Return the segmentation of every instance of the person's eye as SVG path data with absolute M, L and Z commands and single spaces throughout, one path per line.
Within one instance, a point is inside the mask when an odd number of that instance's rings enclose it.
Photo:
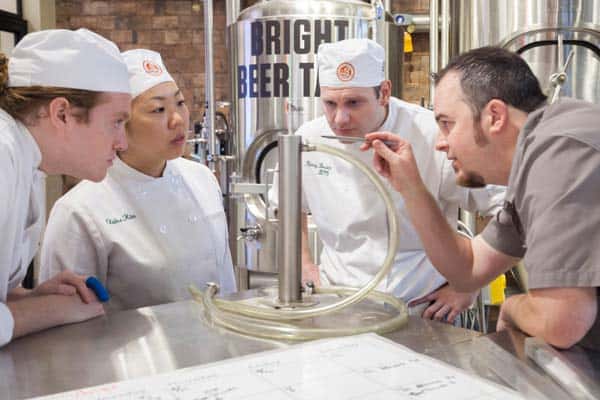
M 334 107 L 335 105 L 336 104 L 332 101 L 325 101 L 325 105 L 328 107 Z
M 358 100 L 352 100 L 348 102 L 348 105 L 351 107 L 356 107 L 360 105 L 360 101 Z
M 153 108 L 152 113 L 163 113 L 165 111 L 165 107 L 158 107 L 154 109 Z
M 125 124 L 126 120 L 124 119 L 116 119 L 118 120 L 114 121 L 114 126 L 117 130 L 118 129 L 123 125 Z
M 177 102 L 177 106 L 179 107 L 182 107 L 186 105 L 185 100 L 180 100 Z

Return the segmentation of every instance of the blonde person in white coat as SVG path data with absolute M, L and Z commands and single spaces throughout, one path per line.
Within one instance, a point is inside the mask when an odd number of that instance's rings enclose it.
M 85 285 L 85 277 L 67 271 L 54 276 L 46 275 L 49 279 L 30 291 L 19 286 L 38 249 L 45 218 L 45 202 L 44 181 L 47 174 L 68 174 L 76 177 L 99 181 L 103 179 L 117 151 L 126 147 L 125 122 L 129 117 L 131 99 L 127 68 L 115 44 L 88 30 L 82 29 L 77 31 L 51 30 L 35 32 L 25 36 L 14 49 L 9 59 L 0 53 L 0 227 L 0 347 L 17 337 L 62 324 L 81 321 L 104 314 L 103 308 L 94 295 Z
M 392 83 L 384 78 L 384 49 L 374 41 L 366 39 L 351 39 L 320 45 L 318 53 L 318 71 L 324 115 L 301 126 L 296 133 L 306 139 L 342 149 L 350 153 L 368 165 L 372 165 L 372 152 L 361 152 L 357 143 L 321 138 L 325 135 L 361 137 L 373 131 L 390 131 L 410 142 L 415 150 L 419 170 L 449 222 L 457 227 L 458 207 L 490 213 L 498 207 L 504 195 L 504 189 L 470 190 L 456 186 L 453 169 L 443 153 L 435 151 L 435 141 L 438 129 L 431 111 L 390 96 Z M 314 263 L 307 245 L 305 223 L 302 260 L 303 280 L 325 285 L 361 287 L 371 280 L 382 264 L 387 250 L 387 235 L 385 207 L 370 181 L 358 170 L 339 158 L 316 152 L 303 153 L 303 205 L 311 214 L 323 244 L 319 266 Z M 409 311 L 427 318 L 450 322 L 474 300 L 476 293 L 461 293 L 454 290 L 432 265 L 407 214 L 401 196 L 388 185 L 395 204 L 400 223 L 398 249 L 391 272 L 377 288 L 410 303 Z
M 127 124 L 128 149 L 120 152 L 105 180 L 99 183 L 85 181 L 78 184 L 57 202 L 51 213 L 42 250 L 43 269 L 42 276 L 48 276 L 69 268 L 81 274 L 95 274 L 112 296 L 106 310 L 128 309 L 188 299 L 188 285 L 193 284 L 200 287 L 210 281 L 218 282 L 225 293 L 233 291 L 235 287 L 226 223 L 219 186 L 211 171 L 205 166 L 182 158 L 189 124 L 189 112 L 182 93 L 166 69 L 159 54 L 149 50 L 137 49 L 124 52 L 123 56 L 129 68 L 133 100 L 131 118 Z

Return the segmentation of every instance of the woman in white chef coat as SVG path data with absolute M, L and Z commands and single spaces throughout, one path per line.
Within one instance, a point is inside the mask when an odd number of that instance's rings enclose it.
M 234 291 L 235 285 L 222 197 L 217 181 L 209 169 L 202 165 L 182 158 L 189 124 L 189 112 L 182 93 L 166 69 L 159 54 L 150 50 L 138 49 L 122 53 L 129 70 L 133 101 L 131 117 L 126 127 L 128 148 L 119 152 L 105 180 L 98 183 L 82 181 L 56 203 L 50 215 L 42 249 L 42 279 L 68 268 L 80 274 L 93 274 L 105 285 L 111 296 L 107 311 L 155 305 L 189 298 L 188 285 L 202 286 L 207 282 L 218 282 L 225 293 Z

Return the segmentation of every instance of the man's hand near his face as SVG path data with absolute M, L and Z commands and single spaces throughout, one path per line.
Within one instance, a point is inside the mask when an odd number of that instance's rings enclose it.
M 361 150 L 365 151 L 372 148 L 374 151 L 373 161 L 374 167 L 378 173 L 387 179 L 394 188 L 404 196 L 406 196 L 415 191 L 427 190 L 426 189 L 419 173 L 410 143 L 402 139 L 398 135 L 388 132 L 376 132 L 365 135 L 366 142 L 361 146 Z M 388 144 L 383 144 L 385 140 Z

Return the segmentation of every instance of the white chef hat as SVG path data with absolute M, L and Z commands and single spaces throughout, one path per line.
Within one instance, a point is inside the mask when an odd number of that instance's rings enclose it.
M 325 87 L 371 87 L 378 86 L 385 78 L 384 70 L 385 52 L 382 46 L 370 39 L 348 39 L 337 42 L 321 44 L 318 49 L 317 57 L 319 85 Z
M 48 86 L 104 92 L 113 92 L 130 93 L 127 68 L 121 56 L 118 48 L 114 43 L 95 33 L 86 29 L 80 29 L 76 31 L 61 29 L 54 29 L 34 32 L 26 35 L 16 46 L 13 50 L 8 65 L 8 87 Z
M 145 91 L 163 82 L 175 82 L 165 67 L 160 54 L 151 50 L 143 49 L 135 49 L 121 53 L 127 65 L 129 72 L 129 80 L 131 88 L 131 95 L 134 98 Z

